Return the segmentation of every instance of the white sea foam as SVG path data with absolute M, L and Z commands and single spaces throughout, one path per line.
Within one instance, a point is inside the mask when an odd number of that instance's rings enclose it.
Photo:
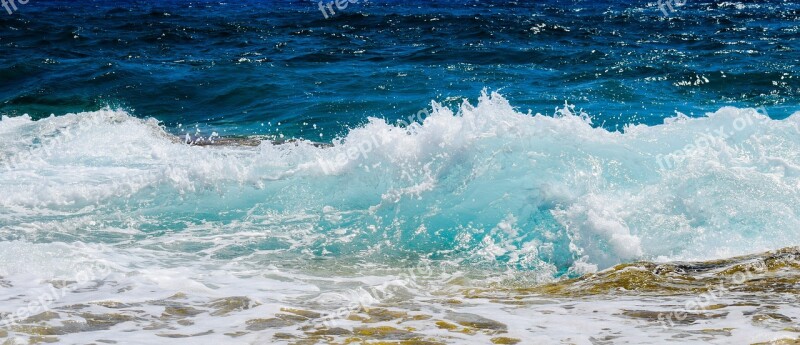
M 200 305 L 216 298 L 247 295 L 257 305 L 226 321 L 202 320 L 185 332 L 228 327 L 273 311 L 297 299 L 321 301 L 359 284 L 393 281 L 393 273 L 369 283 L 354 273 L 401 266 L 406 258 L 427 257 L 479 270 L 488 267 L 486 279 L 499 280 L 525 275 L 532 284 L 566 273 L 577 275 L 638 259 L 656 260 L 715 259 L 800 244 L 800 112 L 784 120 L 772 120 L 752 109 L 723 108 L 703 118 L 678 117 L 658 126 L 630 126 L 618 133 L 593 126 L 589 117 L 565 106 L 554 117 L 518 113 L 500 94 L 484 95 L 476 106 L 465 103 L 456 111 L 435 105 L 423 123 L 400 128 L 374 118 L 326 148 L 303 142 L 279 145 L 264 142 L 260 147 L 195 147 L 176 141 L 152 120 L 137 119 L 120 110 L 105 110 L 33 120 L 26 116 L 0 119 L 0 276 L 12 285 L 0 312 L 12 312 L 37 296 L 52 279 L 72 279 L 82 262 L 103 262 L 111 269 L 91 294 L 70 293 L 55 304 L 59 306 L 108 300 L 136 303 L 147 313 L 160 315 L 162 307 L 146 303 L 182 292 L 190 296 L 186 304 Z M 438 289 L 432 288 L 413 291 L 421 296 Z M 89 251 L 83 243 L 98 245 Z
M 35 122 L 26 117 L 4 118 L 0 124 L 4 139 L 0 147 L 0 190 L 0 222 L 5 237 L 33 239 L 54 230 L 67 233 L 112 231 L 134 236 L 155 228 L 177 233 L 214 228 L 231 237 L 240 231 L 272 232 L 290 248 L 343 253 L 394 250 L 424 254 L 485 249 L 483 257 L 507 261 L 524 247 L 536 249 L 516 258 L 516 264 L 539 266 L 544 262 L 565 269 L 579 263 L 601 267 L 636 259 L 709 259 L 799 244 L 800 146 L 797 115 L 781 121 L 772 120 L 750 109 L 724 108 L 704 118 L 680 119 L 657 126 L 630 126 L 622 133 L 592 127 L 587 116 L 573 114 L 567 107 L 554 117 L 517 113 L 500 95 L 484 95 L 476 106 L 466 103 L 456 112 L 437 106 L 423 124 L 400 129 L 376 118 L 325 149 L 306 143 L 275 145 L 266 142 L 256 149 L 236 147 L 208 148 L 188 146 L 174 141 L 152 120 L 138 120 L 121 111 L 107 110 L 48 118 Z

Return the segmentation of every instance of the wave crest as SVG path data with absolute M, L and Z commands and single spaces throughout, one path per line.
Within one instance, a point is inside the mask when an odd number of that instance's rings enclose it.
M 8 239 L 36 238 L 55 231 L 88 240 L 90 232 L 108 232 L 108 241 L 154 236 L 170 241 L 172 251 L 182 248 L 179 243 L 206 242 L 208 255 L 231 258 L 253 255 L 304 255 L 371 260 L 417 256 L 452 260 L 471 265 L 499 265 L 557 275 L 578 275 L 632 260 L 710 259 L 798 245 L 800 217 L 800 144 L 797 114 L 783 121 L 772 120 L 755 109 L 724 108 L 703 118 L 677 118 L 658 126 L 630 126 L 620 133 L 592 126 L 590 117 L 566 106 L 554 116 L 520 114 L 500 94 L 483 94 L 476 105 L 466 102 L 456 111 L 434 103 L 429 117 L 402 127 L 375 118 L 328 146 L 299 141 L 281 145 L 265 141 L 258 147 L 229 146 L 201 147 L 186 145 L 160 128 L 155 120 L 139 120 L 122 111 L 109 109 L 31 121 L 28 117 L 2 118 L 0 132 L 9 139 L 0 144 L 1 236 Z

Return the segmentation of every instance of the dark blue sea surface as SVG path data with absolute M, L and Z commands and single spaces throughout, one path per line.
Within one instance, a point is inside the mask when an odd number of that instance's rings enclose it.
M 772 118 L 785 118 L 800 105 L 800 3 L 780 0 L 728 2 L 687 0 L 685 5 L 659 8 L 658 2 L 549 1 L 358 1 L 333 14 L 321 11 L 318 1 L 70 1 L 32 0 L 10 15 L 0 8 L 0 115 L 30 114 L 33 118 L 99 109 L 105 106 L 125 109 L 139 117 L 155 117 L 174 133 L 196 127 L 226 135 L 278 135 L 328 141 L 373 117 L 395 120 L 408 118 L 435 101 L 453 107 L 468 99 L 474 102 L 483 90 L 498 91 L 522 112 L 551 114 L 567 102 L 591 115 L 595 125 L 617 130 L 630 123 L 658 124 L 678 111 L 696 117 L 725 106 L 764 107 Z
M 0 344 L 123 344 L 601 344 L 738 344 L 797 343 L 800 219 L 800 2 L 780 0 L 752 1 L 663 0 L 637 1 L 358 0 L 284 1 L 0 0 Z

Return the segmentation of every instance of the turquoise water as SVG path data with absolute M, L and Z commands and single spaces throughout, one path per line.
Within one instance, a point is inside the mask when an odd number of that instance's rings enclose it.
M 57 336 L 62 343 L 84 343 L 116 338 L 151 343 L 184 335 L 197 342 L 281 343 L 281 332 L 310 330 L 275 315 L 287 307 L 334 313 L 351 304 L 426 311 L 437 318 L 470 323 L 464 312 L 502 317 L 512 335 L 524 339 L 531 320 L 489 297 L 479 303 L 459 291 L 479 287 L 531 287 L 636 261 L 712 260 L 800 245 L 800 117 L 798 72 L 798 4 L 786 2 L 688 2 L 664 15 L 656 3 L 448 1 L 356 2 L 326 19 L 315 2 L 105 1 L 62 2 L 41 0 L 19 5 L 13 14 L 0 13 L 0 288 L 0 317 L 47 330 L 0 325 L 0 337 Z M 639 302 L 626 299 L 607 308 L 600 297 L 586 300 L 580 319 L 591 324 L 593 307 L 610 316 Z M 29 303 L 62 286 L 71 288 L 51 302 L 57 318 L 28 311 Z M 751 332 L 738 319 L 736 328 L 760 342 L 787 331 Z M 657 331 L 630 329 L 627 340 L 641 344 Z M 543 342 L 569 340 L 570 329 L 543 334 Z M 571 323 L 549 315 L 548 323 L 566 327 Z M 429 325 L 426 336 L 440 336 L 441 327 Z M 493 332 L 472 339 L 485 344 Z M 465 297 L 464 305 L 441 301 Z

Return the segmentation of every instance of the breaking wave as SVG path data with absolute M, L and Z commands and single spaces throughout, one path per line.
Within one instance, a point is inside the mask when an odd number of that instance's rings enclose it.
M 465 102 L 456 110 L 433 103 L 431 114 L 420 122 L 401 127 L 375 118 L 327 146 L 303 141 L 278 144 L 264 140 L 257 148 L 245 145 L 192 146 L 166 132 L 154 119 L 141 120 L 121 110 L 106 109 L 33 121 L 27 116 L 0 119 L 0 238 L 4 241 L 106 243 L 197 255 L 222 260 L 235 260 L 259 255 L 280 261 L 311 257 L 388 263 L 409 258 L 448 260 L 462 264 L 538 272 L 544 277 L 575 276 L 635 260 L 707 260 L 800 245 L 800 117 L 797 113 L 784 120 L 773 120 L 758 110 L 726 107 L 699 119 L 679 115 L 658 126 L 629 126 L 619 133 L 591 125 L 591 117 L 567 105 L 553 116 L 521 114 L 499 94 L 483 94 L 476 105 Z

